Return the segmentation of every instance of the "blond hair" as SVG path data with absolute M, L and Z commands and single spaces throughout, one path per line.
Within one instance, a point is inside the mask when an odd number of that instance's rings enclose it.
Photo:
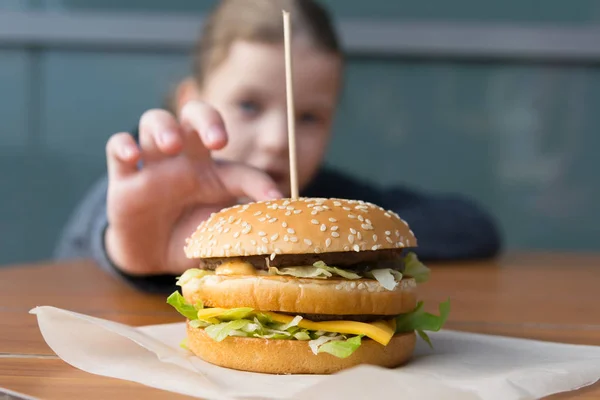
M 283 28 L 282 9 L 290 12 L 292 31 L 293 36 L 300 36 L 306 39 L 319 50 L 341 55 L 339 41 L 328 12 L 321 6 L 313 0 L 221 0 L 207 19 L 195 48 L 193 60 L 193 71 L 197 84 L 201 87 L 208 74 L 226 58 L 232 44 L 238 40 L 275 44 L 283 42 Z

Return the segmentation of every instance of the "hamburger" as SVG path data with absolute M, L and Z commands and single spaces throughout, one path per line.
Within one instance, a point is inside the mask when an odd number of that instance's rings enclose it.
M 188 258 L 198 260 L 198 267 L 185 271 L 176 281 L 181 290 L 170 295 L 166 301 L 186 317 L 187 336 L 185 346 L 198 357 L 212 364 L 239 370 L 277 374 L 329 374 L 361 364 L 368 364 L 391 368 L 403 365 L 412 357 L 418 335 L 431 344 L 425 330 L 436 331 L 441 328 L 449 312 L 449 302 L 441 303 L 439 316 L 424 311 L 422 302 L 417 301 L 417 286 L 428 279 L 430 271 L 410 250 L 418 245 L 415 235 L 404 220 L 394 212 L 360 200 L 300 198 L 256 202 L 223 209 L 202 222 L 186 241 L 184 251 Z

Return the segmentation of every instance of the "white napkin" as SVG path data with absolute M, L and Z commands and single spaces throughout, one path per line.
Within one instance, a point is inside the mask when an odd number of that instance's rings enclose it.
M 37 315 L 39 327 L 46 342 L 61 359 L 77 368 L 90 373 L 137 382 L 148 386 L 197 397 L 211 399 L 265 398 L 270 399 L 372 399 L 469 399 L 491 400 L 534 399 L 592 384 L 600 378 L 600 347 L 561 344 L 449 331 L 443 331 L 431 334 L 434 350 L 419 340 L 413 361 L 403 367 L 394 370 L 368 366 L 361 366 L 332 375 L 270 375 L 231 370 L 209 364 L 190 354 L 178 345 L 185 336 L 185 323 L 138 327 L 133 327 L 49 306 L 35 307 L 30 313 Z

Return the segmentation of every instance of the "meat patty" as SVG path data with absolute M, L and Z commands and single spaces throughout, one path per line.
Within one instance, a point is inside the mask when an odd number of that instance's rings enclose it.
M 268 265 L 277 267 L 300 266 L 308 266 L 313 264 L 318 261 L 322 261 L 328 265 L 350 270 L 354 270 L 358 271 L 371 269 L 377 266 L 377 268 L 391 268 L 401 270 L 404 249 L 386 249 L 384 250 L 353 252 L 355 251 L 312 254 L 289 254 L 279 255 L 272 261 L 269 260 L 267 265 L 268 256 L 256 256 L 236 257 L 236 259 L 250 263 L 257 269 L 268 270 Z M 224 262 L 232 260 L 230 258 L 205 258 L 200 260 L 203 268 L 213 270 Z
M 373 322 L 379 320 L 387 320 L 395 316 L 385 315 L 339 315 L 317 314 L 305 314 L 283 313 L 281 312 L 279 313 L 286 314 L 293 316 L 299 315 L 308 320 L 315 322 L 328 321 L 345 320 L 361 322 Z

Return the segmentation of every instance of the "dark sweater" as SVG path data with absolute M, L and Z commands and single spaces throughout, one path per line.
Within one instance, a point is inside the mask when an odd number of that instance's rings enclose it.
M 307 197 L 333 197 L 368 201 L 394 211 L 407 221 L 417 238 L 420 245 L 414 250 L 422 261 L 440 260 L 461 260 L 493 257 L 500 251 L 501 243 L 499 232 L 492 218 L 473 202 L 458 196 L 431 195 L 417 192 L 403 187 L 394 187 L 383 190 L 328 168 L 323 168 L 312 182 L 300 195 Z M 104 232 L 107 226 L 106 203 L 107 177 L 103 177 L 88 193 L 70 219 L 60 239 L 55 254 L 56 259 L 91 258 L 101 267 L 143 291 L 167 293 L 175 289 L 175 275 L 166 275 L 139 277 L 132 277 L 125 274 L 113 265 L 107 256 L 104 245 Z

